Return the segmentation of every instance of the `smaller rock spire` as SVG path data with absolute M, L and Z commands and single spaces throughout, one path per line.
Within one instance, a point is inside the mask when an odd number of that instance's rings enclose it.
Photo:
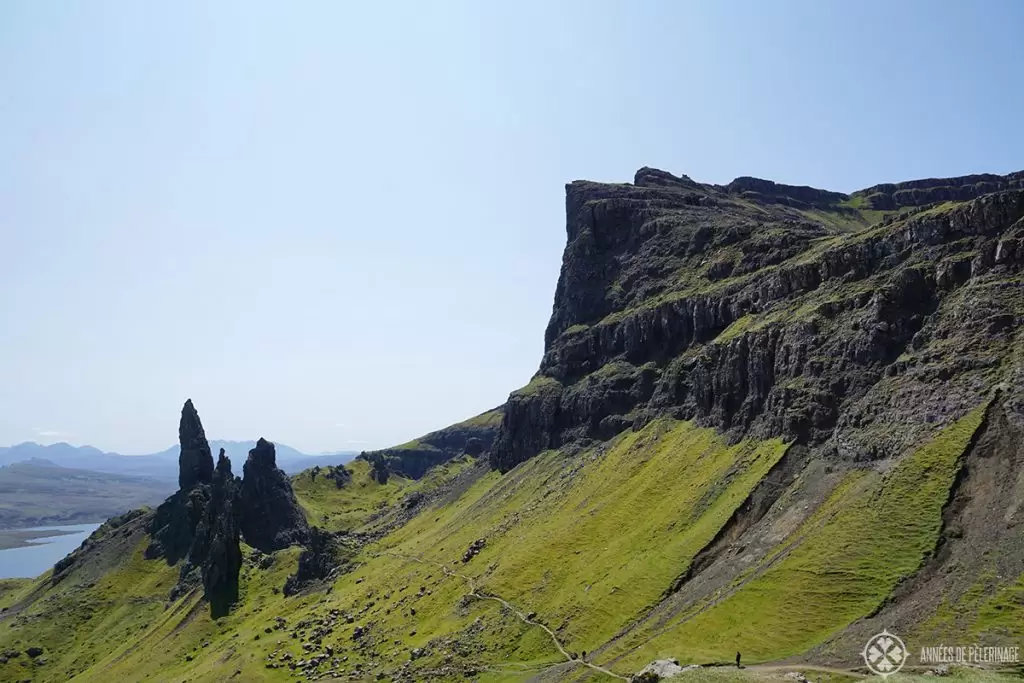
M 243 468 L 243 477 L 240 489 L 240 504 L 242 512 L 241 533 L 248 544 L 265 552 L 281 549 L 293 544 L 305 544 L 309 536 L 309 528 L 304 515 L 296 499 L 288 476 L 276 466 L 276 451 L 273 443 L 261 438 L 250 452 Z
M 216 474 L 222 477 L 231 478 L 232 474 L 230 458 L 227 456 L 224 448 L 220 448 L 216 468 Z

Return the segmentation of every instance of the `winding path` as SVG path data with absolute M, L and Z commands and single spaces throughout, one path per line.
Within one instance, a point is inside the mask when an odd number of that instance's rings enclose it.
M 555 646 L 568 662 L 582 665 L 610 677 L 625 681 L 629 679 L 598 665 L 582 659 L 574 658 L 565 648 L 555 633 L 546 625 L 532 619 L 525 613 L 519 610 L 510 603 L 498 596 L 479 592 L 477 588 L 473 577 L 453 571 L 445 564 L 422 559 L 418 557 L 391 552 L 382 552 L 381 554 L 395 557 L 428 565 L 439 567 L 446 576 L 456 577 L 465 581 L 469 587 L 469 595 L 480 600 L 489 600 L 497 602 L 517 616 L 523 623 L 540 628 L 548 634 Z
M 422 559 L 421 557 L 386 551 L 375 555 L 386 555 L 440 568 L 446 576 L 459 578 L 466 582 L 470 589 L 468 595 L 477 599 L 497 602 L 514 614 L 524 623 L 541 629 L 547 633 L 557 649 L 569 663 L 578 664 L 605 675 L 623 681 L 629 681 L 630 678 L 613 672 L 597 664 L 573 657 L 566 649 L 556 634 L 546 625 L 533 619 L 499 596 L 479 592 L 473 577 L 453 571 L 445 564 Z M 758 672 L 802 671 L 834 674 L 860 678 L 868 677 L 858 670 L 838 668 L 802 663 L 777 664 L 769 662 L 760 664 L 746 665 L 742 669 Z

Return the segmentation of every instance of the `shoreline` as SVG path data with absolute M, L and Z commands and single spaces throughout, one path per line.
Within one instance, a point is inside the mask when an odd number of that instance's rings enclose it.
M 0 529 L 0 551 L 19 548 L 43 545 L 43 543 L 32 542 L 37 539 L 48 538 L 78 533 L 70 530 L 65 530 L 54 528 L 49 529 Z

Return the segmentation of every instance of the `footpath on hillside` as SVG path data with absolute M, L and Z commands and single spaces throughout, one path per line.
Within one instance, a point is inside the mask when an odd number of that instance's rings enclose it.
M 458 578 L 467 583 L 469 590 L 468 595 L 477 599 L 497 602 L 523 622 L 529 625 L 543 630 L 550 638 L 558 651 L 565 659 L 567 663 L 584 666 L 609 677 L 624 681 L 630 681 L 631 677 L 623 676 L 597 664 L 575 657 L 567 650 L 555 632 L 547 626 L 529 615 L 536 613 L 522 611 L 500 596 L 482 592 L 477 588 L 474 577 L 451 570 L 446 564 L 423 559 L 421 557 L 386 551 L 376 555 L 385 555 L 440 568 L 446 576 Z M 861 679 L 869 677 L 858 670 L 815 665 L 806 663 L 770 663 L 743 665 L 742 670 L 754 673 L 801 672 L 813 672 L 837 675 Z M 705 665 L 714 668 L 726 668 L 726 665 L 711 664 Z M 552 666 L 561 666 L 561 663 Z
M 468 595 L 477 599 L 497 602 L 523 622 L 531 626 L 542 629 L 551 639 L 557 649 L 568 663 L 578 664 L 605 675 L 620 680 L 629 681 L 629 678 L 618 674 L 598 665 L 576 657 L 568 652 L 556 634 L 547 626 L 530 617 L 531 613 L 527 613 L 518 609 L 506 600 L 499 596 L 480 592 L 477 588 L 473 577 L 453 571 L 444 564 L 427 560 L 414 556 L 390 552 L 379 553 L 397 558 L 437 567 L 441 569 L 445 575 L 459 578 L 466 582 L 469 588 Z

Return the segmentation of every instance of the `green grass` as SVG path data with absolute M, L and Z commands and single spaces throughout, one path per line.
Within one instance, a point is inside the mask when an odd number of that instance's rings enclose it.
M 604 365 L 586 377 L 596 380 L 607 379 L 631 375 L 637 373 L 637 367 L 624 360 L 615 360 Z
M 687 568 L 694 555 L 707 544 L 786 449 L 780 442 L 746 443 L 728 447 L 713 431 L 663 419 L 618 439 L 605 455 L 588 462 L 569 479 L 565 473 L 566 463 L 558 452 L 543 453 L 499 480 L 486 476 L 478 486 L 492 486 L 462 512 L 457 504 L 434 523 L 422 516 L 388 538 L 394 548 L 444 563 L 450 562 L 476 538 L 487 538 L 487 546 L 471 566 L 483 588 L 494 591 L 526 609 L 542 605 L 545 622 L 558 627 L 571 649 L 592 650 L 646 607 L 657 601 L 666 587 Z
M 46 598 L 33 602 L 30 607 L 16 617 L 23 624 L 19 629 L 7 628 L 0 632 L 0 649 L 11 647 L 22 650 L 33 645 L 44 644 L 49 662 L 44 669 L 48 680 L 64 680 L 87 669 L 106 654 L 128 643 L 134 642 L 150 623 L 162 614 L 166 597 L 177 578 L 177 571 L 161 562 L 147 562 L 141 558 L 145 543 L 138 543 L 114 570 L 102 574 L 88 590 L 76 582 L 63 582 Z M 29 676 L 34 668 L 27 657 L 21 657 L 0 668 L 0 680 L 17 680 L 19 676 Z M 34 590 L 49 581 L 48 572 L 35 581 Z
M 1017 642 L 1024 636 L 1024 574 L 1013 583 L 999 588 L 993 594 L 982 602 L 978 610 L 977 615 L 970 628 L 971 635 L 990 634 L 996 634 L 1012 638 Z
M 642 640 L 643 630 L 617 648 L 611 655 L 625 655 L 631 665 L 671 655 L 689 661 L 713 661 L 726 659 L 739 648 L 753 661 L 774 660 L 801 653 L 877 608 L 900 582 L 913 574 L 935 547 L 941 527 L 941 513 L 961 461 L 960 456 L 983 418 L 984 406 L 973 411 L 900 462 L 865 495 L 858 496 L 817 529 L 784 558 L 709 609 L 673 624 L 651 640 Z
M 933 615 L 920 626 L 918 636 L 936 642 L 953 634 L 958 634 L 965 642 L 985 637 L 987 643 L 997 639 L 1015 645 L 1024 635 L 1024 575 L 1009 583 L 999 577 L 995 569 L 990 568 L 979 573 L 970 587 L 955 599 L 947 597 Z
M 485 427 L 496 428 L 500 426 L 503 415 L 503 409 L 499 408 L 481 414 L 464 421 L 456 426 L 481 427 Z
M 945 201 L 927 209 L 918 214 L 919 217 L 928 216 L 933 216 L 945 214 L 951 210 L 964 205 L 966 203 L 961 201 Z
M 7 579 L 0 579 L 0 609 L 8 608 L 19 601 L 34 583 L 33 579 L 13 578 Z
M 536 375 L 528 384 L 513 392 L 513 394 L 523 396 L 529 396 L 538 394 L 556 389 L 560 389 L 561 385 L 556 379 L 541 375 Z
M 827 307 L 832 306 L 839 308 L 844 304 L 871 291 L 878 285 L 874 280 L 870 279 L 851 283 L 830 282 L 802 296 L 795 296 L 760 313 L 748 313 L 738 318 L 712 340 L 711 344 L 724 344 L 744 335 L 765 329 L 771 325 L 783 323 L 791 324 L 795 321 L 822 320 Z
M 386 484 L 380 484 L 370 476 L 371 464 L 358 459 L 345 466 L 353 475 L 340 491 L 334 481 L 321 474 L 314 479 L 309 471 L 296 475 L 292 481 L 296 496 L 305 512 L 308 522 L 332 531 L 353 531 L 364 525 L 376 514 L 380 513 L 383 508 L 400 500 L 410 485 L 411 481 L 396 475 L 390 476 Z
M 441 449 L 417 439 L 412 440 L 385 450 L 406 450 L 429 451 L 435 451 L 440 452 Z
M 763 317 L 756 314 L 749 313 L 733 321 L 725 330 L 712 340 L 712 343 L 719 344 L 726 343 L 747 333 L 764 327 L 767 322 Z
M 981 407 L 909 455 L 887 473 L 854 472 L 840 478 L 830 497 L 755 568 L 739 573 L 728 594 L 704 612 L 657 627 L 642 620 L 784 454 L 788 446 L 778 441 L 727 443 L 712 430 L 669 419 L 656 420 L 639 431 L 624 433 L 603 447 L 571 457 L 549 450 L 501 476 L 469 457 L 455 458 L 414 483 L 394 476 L 383 486 L 370 479 L 368 462 L 352 462 L 353 480 L 339 490 L 332 480 L 303 473 L 292 482 L 311 520 L 334 529 L 365 532 L 380 529 L 410 492 L 436 493 L 417 508 L 419 514 L 356 554 L 353 569 L 324 589 L 286 599 L 279 593 L 286 577 L 295 570 L 299 548 L 279 552 L 267 571 L 246 565 L 241 578 L 243 600 L 235 612 L 215 622 L 194 594 L 172 603 L 166 599 L 178 568 L 142 559 L 140 542 L 116 569 L 91 580 L 80 570 L 34 603 L 13 628 L 0 627 L 0 648 L 44 643 L 52 662 L 34 672 L 25 662 L 0 668 L 0 681 L 19 679 L 105 681 L 109 680 L 292 681 L 288 669 L 265 669 L 266 654 L 278 649 L 302 658 L 301 640 L 281 631 L 263 632 L 280 615 L 292 623 L 337 609 L 356 616 L 353 625 L 341 622 L 325 641 L 346 657 L 346 676 L 357 663 L 391 676 L 415 648 L 429 648 L 416 667 L 442 667 L 448 657 L 479 669 L 482 680 L 521 680 L 562 659 L 545 633 L 520 621 L 493 602 L 470 599 L 470 581 L 441 571 L 442 565 L 469 577 L 480 591 L 498 594 L 555 629 L 568 649 L 593 651 L 632 623 L 637 626 L 600 658 L 612 668 L 626 674 L 661 656 L 706 661 L 730 659 L 737 648 L 752 662 L 802 652 L 878 606 L 902 579 L 913 574 L 936 544 L 942 508 L 965 445 L 981 420 Z M 1010 628 L 1024 584 L 989 595 L 978 621 L 985 629 Z M 701 670 L 691 680 L 762 680 L 767 676 L 749 671 Z M 43 583 L 0 582 L 0 607 Z M 350 635 L 356 626 L 368 628 L 370 648 L 356 648 Z M 470 542 L 485 538 L 485 548 L 467 564 L 461 558 Z

